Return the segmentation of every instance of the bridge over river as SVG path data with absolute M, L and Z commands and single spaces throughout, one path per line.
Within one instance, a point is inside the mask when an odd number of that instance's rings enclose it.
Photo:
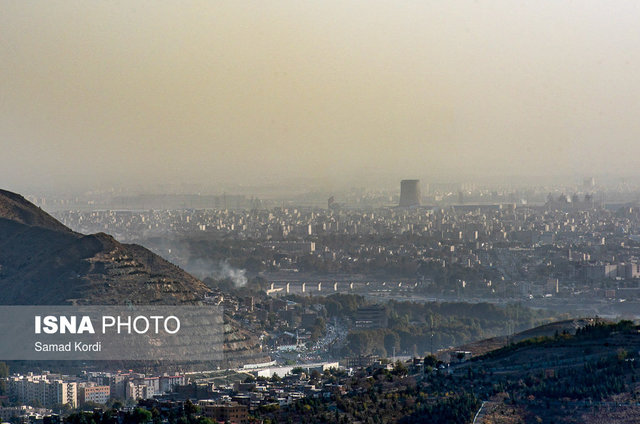
M 420 283 L 416 282 L 398 281 L 394 282 L 386 281 L 329 281 L 271 281 L 266 294 L 273 295 L 299 294 L 328 295 L 334 293 L 352 293 L 375 292 L 387 292 L 410 291 L 414 290 Z

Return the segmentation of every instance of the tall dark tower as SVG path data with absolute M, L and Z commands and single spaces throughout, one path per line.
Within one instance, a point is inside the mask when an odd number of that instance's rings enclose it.
M 420 206 L 420 197 L 419 180 L 401 180 L 401 191 L 399 205 L 401 207 Z

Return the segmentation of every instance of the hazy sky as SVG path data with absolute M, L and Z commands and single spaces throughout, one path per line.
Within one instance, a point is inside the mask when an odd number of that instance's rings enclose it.
M 14 189 L 84 187 L 99 184 L 207 182 L 213 186 L 234 181 L 252 184 L 297 177 L 334 185 L 342 179 L 366 180 L 369 174 L 425 178 L 464 175 L 521 175 L 574 174 L 577 178 L 606 172 L 637 171 L 640 159 L 640 1 L 332 1 L 35 1 L 0 1 L 0 186 Z

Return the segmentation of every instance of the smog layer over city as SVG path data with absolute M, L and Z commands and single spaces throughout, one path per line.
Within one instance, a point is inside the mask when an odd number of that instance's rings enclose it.
M 640 4 L 631 1 L 535 2 L 516 1 L 298 2 L 126 1 L 92 2 L 68 1 L 0 3 L 0 362 L 0 423 L 75 424 L 352 423 L 640 423 L 640 101 Z M 120 309 L 146 323 L 152 306 L 179 325 L 162 342 L 132 334 L 126 355 L 114 355 L 113 340 L 89 340 L 96 349 L 67 355 L 90 318 L 80 311 L 97 306 Z

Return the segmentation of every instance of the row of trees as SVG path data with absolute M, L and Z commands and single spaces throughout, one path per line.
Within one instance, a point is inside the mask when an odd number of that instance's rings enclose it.
M 345 423 L 360 422 L 369 424 L 386 423 L 448 423 L 461 424 L 470 422 L 480 405 L 479 399 L 472 393 L 459 386 L 457 392 L 446 393 L 428 383 L 418 383 L 413 377 L 409 376 L 407 366 L 398 361 L 391 370 L 381 369 L 362 371 L 351 377 L 339 379 L 348 391 L 345 395 L 335 395 L 330 398 L 305 398 L 285 408 L 274 407 L 260 409 L 258 418 L 266 423 L 285 422 L 316 423 Z
M 182 408 L 175 408 L 168 411 L 164 409 L 161 410 L 153 406 L 139 406 L 129 412 L 121 412 L 115 409 L 108 409 L 104 410 L 96 409 L 90 412 L 82 411 L 76 412 L 71 414 L 65 418 L 65 424 L 161 424 L 164 422 L 171 424 L 216 424 L 216 421 L 200 415 L 200 407 L 187 400 Z
M 421 303 L 391 301 L 387 303 L 388 327 L 379 329 L 362 329 L 354 330 L 348 335 L 344 355 L 359 355 L 376 354 L 382 356 L 390 356 L 393 351 L 420 356 L 424 353 L 450 346 L 460 345 L 473 341 L 504 334 L 509 325 L 515 332 L 530 328 L 549 319 L 548 313 L 527 308 L 517 304 L 502 306 L 485 303 L 472 304 L 464 303 Z M 327 310 L 338 310 L 348 316 L 354 316 L 357 309 L 362 304 L 359 299 L 350 299 L 350 295 L 340 295 L 340 297 L 331 296 L 327 298 Z

